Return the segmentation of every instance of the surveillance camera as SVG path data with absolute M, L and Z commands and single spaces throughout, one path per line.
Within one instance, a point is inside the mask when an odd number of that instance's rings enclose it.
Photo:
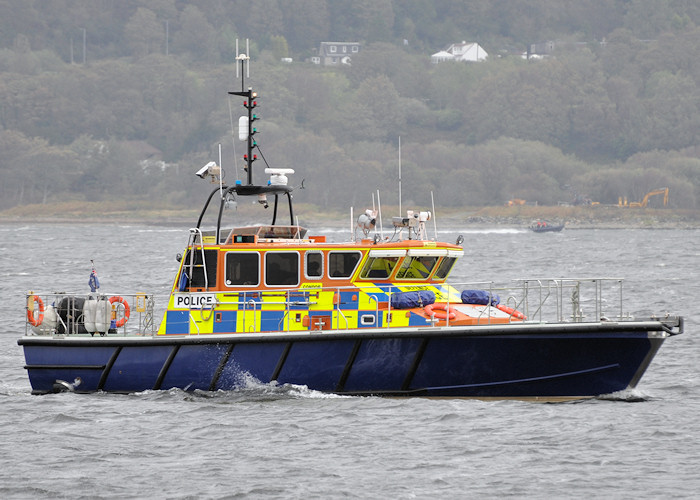
M 216 163 L 212 161 L 207 164 L 203 167 L 199 169 L 196 173 L 197 176 L 203 179 L 207 176 L 209 172 L 211 167 L 215 167 Z
M 208 165 L 206 165 L 200 169 L 196 172 L 196 175 L 201 178 L 204 179 L 207 174 L 208 170 Z

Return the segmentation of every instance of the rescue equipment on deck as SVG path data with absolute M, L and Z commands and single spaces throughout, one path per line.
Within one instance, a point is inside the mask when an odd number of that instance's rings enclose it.
M 117 328 L 124 326 L 128 320 L 130 316 L 130 308 L 128 303 L 123 297 L 119 296 L 113 296 L 109 299 L 109 303 L 113 305 L 112 309 L 113 311 L 112 315 L 112 319 L 116 319 L 116 311 L 119 306 L 113 304 L 117 303 L 122 305 L 124 309 L 124 315 L 122 318 L 115 320 L 114 326 Z
M 456 310 L 451 306 L 445 303 L 436 303 L 425 306 L 424 310 L 427 315 L 439 319 L 448 319 L 452 320 L 456 318 Z
M 426 306 L 435 303 L 435 293 L 430 290 L 420 290 L 416 291 L 395 293 L 391 295 L 391 307 L 395 309 L 406 309 Z
M 461 298 L 462 303 L 467 304 L 486 305 L 497 306 L 500 302 L 499 296 L 485 290 L 471 289 L 462 291 Z
M 524 314 L 517 310 L 513 308 L 506 306 L 502 304 L 499 304 L 495 306 L 496 308 L 517 319 L 525 320 L 526 318 Z
M 28 301 L 27 314 L 27 321 L 33 326 L 39 326 L 42 322 L 44 318 L 44 310 L 45 312 L 44 304 L 41 298 L 36 295 L 32 295 Z M 38 302 L 38 313 L 35 319 L 34 312 L 34 304 Z

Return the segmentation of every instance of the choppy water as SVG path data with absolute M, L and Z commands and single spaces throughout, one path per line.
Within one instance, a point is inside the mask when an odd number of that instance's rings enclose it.
M 548 404 L 496 401 L 357 398 L 329 396 L 294 387 L 251 386 L 245 390 L 219 393 L 150 392 L 128 395 L 99 394 L 31 396 L 22 354 L 16 340 L 23 330 L 24 294 L 29 290 L 86 290 L 91 258 L 95 260 L 104 293 L 148 292 L 166 294 L 176 271 L 175 255 L 187 241 L 186 228 L 112 225 L 0 225 L 0 498 L 461 498 L 474 497 L 639 498 L 694 497 L 700 489 L 700 347 L 697 340 L 700 317 L 700 230 L 574 230 L 545 234 L 503 229 L 465 231 L 465 255 L 453 274 L 458 280 L 504 280 L 535 277 L 623 277 L 627 308 L 638 315 L 669 312 L 686 316 L 686 334 L 667 340 L 629 401 L 601 399 L 574 403 Z M 458 232 L 444 233 L 445 240 L 452 241 Z

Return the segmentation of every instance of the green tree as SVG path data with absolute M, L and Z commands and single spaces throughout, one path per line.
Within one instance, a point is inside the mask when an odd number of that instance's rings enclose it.
M 159 22 L 154 12 L 145 8 L 139 7 L 136 12 L 125 25 L 125 37 L 132 52 L 135 57 L 143 57 L 154 52 L 161 52 L 165 41 L 165 36 L 163 23 Z
M 697 89 L 697 85 L 690 76 L 678 75 L 661 72 L 651 76 L 647 83 L 644 102 L 646 116 L 649 118 L 645 123 L 647 125 L 642 131 L 641 147 L 645 149 L 654 149 L 658 148 L 679 149 L 697 144 L 699 138 L 698 133 L 700 129 L 700 96 Z
M 384 141 L 389 137 L 394 137 L 397 130 L 402 130 L 405 124 L 405 117 L 401 104 L 401 100 L 397 91 L 389 79 L 384 76 L 370 78 L 361 83 L 343 111 L 341 127 L 347 137 L 356 140 L 377 140 Z
M 173 34 L 173 47 L 179 54 L 187 54 L 192 58 L 199 61 L 211 62 L 214 54 L 214 39 L 216 31 L 208 21 L 205 16 L 196 6 L 188 5 L 181 11 L 179 19 L 180 29 Z
M 278 61 L 282 58 L 288 57 L 289 53 L 289 48 L 286 39 L 282 36 L 271 36 L 271 50 L 273 53 L 274 59 Z
M 295 2 L 294 8 L 283 9 L 284 21 L 284 34 L 291 47 L 296 51 L 305 54 L 312 54 L 322 41 L 329 41 L 329 35 L 330 23 L 328 7 L 328 2 L 324 0 L 306 0 L 302 2 Z

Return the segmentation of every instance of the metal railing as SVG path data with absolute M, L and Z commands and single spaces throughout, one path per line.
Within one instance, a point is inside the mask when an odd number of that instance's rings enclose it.
M 623 299 L 623 278 L 548 278 L 546 279 L 523 279 L 515 280 L 522 290 L 524 312 L 529 319 L 535 321 L 576 322 L 610 320 L 622 321 L 631 319 L 630 314 L 624 312 Z M 571 313 L 567 312 L 566 307 L 571 307 Z
M 246 291 L 202 292 L 195 294 L 214 296 L 199 307 L 191 306 L 183 319 L 169 318 L 168 325 L 180 325 L 181 333 L 201 334 L 199 323 L 211 321 L 214 314 L 226 311 L 243 313 L 241 331 L 254 332 L 263 328 L 257 313 L 268 310 L 281 311 L 281 318 L 277 324 L 277 331 L 299 330 L 300 317 L 306 316 L 308 323 L 301 329 L 351 329 L 347 311 L 362 309 L 363 326 L 392 328 L 392 295 L 409 291 L 432 290 L 435 294 L 435 301 L 450 306 L 462 303 L 461 294 L 462 290 L 482 290 L 491 299 L 474 310 L 479 324 L 490 324 L 496 303 L 506 307 L 499 310 L 513 311 L 509 319 L 528 322 L 593 322 L 609 319 L 619 321 L 632 319 L 623 310 L 622 278 L 515 279 L 510 286 L 497 286 L 492 282 L 473 282 L 442 284 L 373 285 L 365 287 L 328 287 Z M 151 294 L 131 294 L 112 296 L 95 294 L 79 295 L 62 293 L 38 294 L 30 291 L 27 295 L 27 312 L 26 331 L 41 335 L 91 334 L 96 335 L 155 335 L 159 326 L 154 320 L 155 297 Z M 445 320 L 429 319 L 428 324 L 449 326 L 451 321 L 448 314 Z M 374 315 L 373 323 L 365 316 Z M 189 296 L 190 292 L 174 292 Z M 331 317 L 319 318 L 328 312 Z M 191 304 L 197 301 L 184 301 Z
M 87 334 L 100 336 L 111 335 L 155 335 L 158 326 L 154 318 L 155 298 L 153 294 L 137 293 L 114 295 L 97 293 L 81 294 L 74 294 L 62 292 L 43 293 L 29 292 L 26 296 L 26 307 L 25 334 L 48 335 L 64 335 Z

